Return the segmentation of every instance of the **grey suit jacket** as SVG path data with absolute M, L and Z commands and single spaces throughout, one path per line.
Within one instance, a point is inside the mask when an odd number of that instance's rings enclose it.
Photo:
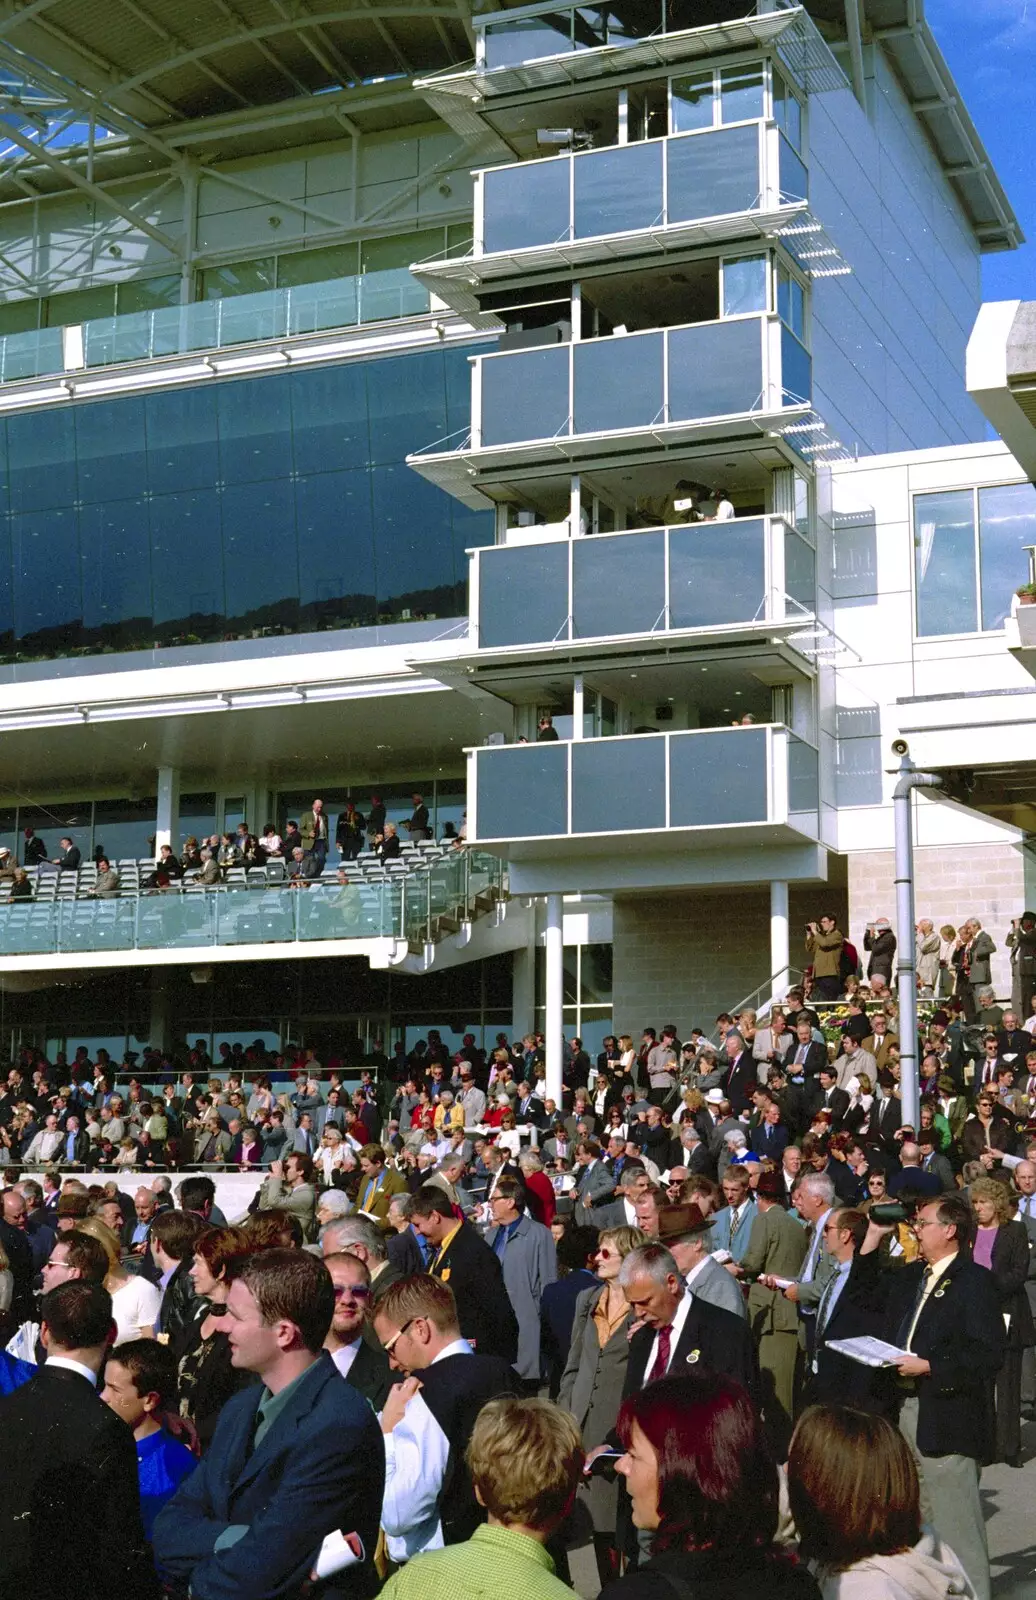
M 541 1329 L 540 1304 L 543 1288 L 557 1278 L 556 1248 L 551 1232 L 525 1213 L 507 1243 L 502 1260 L 503 1282 L 518 1322 L 518 1357 L 513 1366 L 523 1379 L 538 1380 L 541 1376 L 540 1347 Z M 493 1227 L 486 1233 L 486 1243 L 492 1250 L 500 1229 Z
M 615 1187 L 614 1176 L 605 1161 L 597 1160 L 586 1178 L 584 1169 L 578 1184 L 579 1193 L 575 1208 L 577 1221 L 582 1225 L 591 1224 L 595 1225 L 600 1206 L 608 1202 Z
M 571 1341 L 566 1364 L 559 1386 L 558 1404 L 572 1415 L 582 1431 L 584 1447 L 588 1449 L 602 1442 L 614 1426 L 621 1402 L 629 1351 L 628 1332 L 632 1319 L 629 1315 L 601 1350 L 591 1314 L 605 1291 L 605 1285 L 590 1287 L 580 1294 L 576 1302 Z
M 747 1319 L 747 1305 L 740 1286 L 731 1273 L 709 1256 L 688 1287 L 694 1297 Z

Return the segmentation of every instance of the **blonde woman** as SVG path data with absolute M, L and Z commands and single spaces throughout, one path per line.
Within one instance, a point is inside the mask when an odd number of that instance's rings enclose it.
M 601 1284 L 586 1290 L 577 1298 L 568 1358 L 560 1383 L 558 1404 L 570 1413 L 582 1430 L 584 1449 L 589 1451 L 603 1442 L 616 1424 L 627 1366 L 631 1312 L 617 1278 L 624 1258 L 633 1250 L 650 1241 L 638 1228 L 623 1226 L 601 1231 L 593 1265 Z M 581 1482 L 577 1507 L 591 1524 L 598 1569 L 602 1585 L 618 1575 L 613 1554 L 617 1514 L 617 1483 L 595 1475 Z
M 162 1298 L 160 1290 L 145 1278 L 129 1273 L 122 1264 L 119 1243 L 113 1231 L 98 1216 L 88 1216 L 77 1223 L 77 1231 L 86 1233 L 100 1243 L 108 1256 L 109 1268 L 104 1284 L 112 1298 L 112 1312 L 116 1327 L 116 1345 L 142 1337 L 152 1337 Z

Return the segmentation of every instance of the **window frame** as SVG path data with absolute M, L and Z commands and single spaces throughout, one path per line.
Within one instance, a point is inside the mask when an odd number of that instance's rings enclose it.
M 1024 478 L 1008 480 L 998 478 L 981 482 L 951 483 L 941 487 L 910 491 L 910 521 L 911 541 L 912 635 L 915 643 L 984 637 L 991 638 L 1001 635 L 1003 625 L 996 628 L 982 628 L 982 553 L 979 497 L 984 491 L 1023 487 L 1031 481 Z M 972 498 L 972 530 L 974 557 L 974 613 L 977 626 L 964 632 L 958 631 L 921 633 L 919 625 L 919 590 L 917 560 L 917 519 L 919 502 L 933 495 L 946 495 L 969 492 Z

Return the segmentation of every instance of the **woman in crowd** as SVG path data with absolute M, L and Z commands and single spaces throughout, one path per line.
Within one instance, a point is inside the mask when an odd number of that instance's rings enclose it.
M 973 1591 L 955 1553 L 931 1532 L 922 1533 L 919 1479 L 914 1458 L 905 1437 L 883 1417 L 842 1407 L 816 1406 L 806 1409 L 793 1434 L 788 1465 L 788 1495 L 802 1553 L 811 1563 L 820 1582 L 822 1600 L 948 1600 L 955 1596 L 973 1598 Z
M 314 1164 L 321 1177 L 322 1184 L 327 1187 L 334 1183 L 334 1175 L 345 1167 L 354 1165 L 351 1158 L 347 1161 L 349 1154 L 348 1148 L 344 1143 L 341 1131 L 335 1123 L 327 1123 L 324 1128 L 320 1145 L 315 1153 Z
M 230 1345 L 225 1331 L 226 1305 L 230 1286 L 228 1275 L 233 1265 L 260 1246 L 258 1238 L 242 1228 L 230 1227 L 210 1229 L 198 1239 L 190 1272 L 195 1291 L 208 1304 L 194 1331 L 193 1340 L 180 1362 L 178 1392 L 180 1415 L 195 1426 L 203 1451 L 211 1441 L 222 1407 L 238 1390 L 255 1380 L 252 1374 L 232 1367 Z
M 973 1261 L 991 1271 L 1007 1327 L 1007 1348 L 1004 1362 L 997 1376 L 995 1391 L 996 1434 L 994 1459 L 1015 1467 L 1022 1467 L 1020 1425 L 1023 1351 L 1036 1344 L 1033 1319 L 1025 1286 L 1030 1262 L 1028 1235 L 1024 1223 L 1014 1219 L 1014 1203 L 1005 1185 L 988 1177 L 977 1178 L 970 1186 L 970 1197 L 977 1223 L 973 1252 Z
M 577 1298 L 568 1355 L 558 1391 L 558 1404 L 571 1413 L 582 1430 L 584 1448 L 589 1450 L 604 1442 L 616 1423 L 627 1366 L 631 1313 L 617 1277 L 623 1261 L 630 1251 L 649 1241 L 639 1229 L 624 1226 L 600 1232 L 592 1264 L 600 1283 L 583 1291 Z M 603 1477 L 600 1469 L 580 1485 L 579 1504 L 591 1523 L 599 1576 L 603 1584 L 616 1574 L 614 1549 L 617 1514 L 617 1484 L 611 1476 Z
M 122 1265 L 118 1238 L 104 1221 L 95 1216 L 88 1216 L 77 1223 L 77 1231 L 88 1234 L 100 1244 L 108 1257 L 109 1267 L 104 1283 L 112 1299 L 112 1312 L 116 1327 L 116 1344 L 152 1335 L 160 1309 L 162 1297 L 161 1291 L 143 1276 L 132 1274 Z
M 779 1506 L 778 1471 L 764 1444 L 760 1420 L 746 1391 L 736 1382 L 719 1374 L 691 1372 L 658 1380 L 624 1402 L 616 1427 L 625 1452 L 617 1464 L 630 1496 L 634 1526 L 651 1537 L 651 1554 L 645 1565 L 604 1587 L 599 1600 L 807 1600 L 818 1600 L 817 1584 L 811 1574 L 775 1543 Z

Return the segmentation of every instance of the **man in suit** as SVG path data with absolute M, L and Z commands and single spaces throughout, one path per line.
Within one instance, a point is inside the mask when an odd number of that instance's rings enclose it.
M 392 1388 L 380 1419 L 386 1459 L 385 1491 L 381 1519 L 393 1561 L 404 1561 L 426 1549 L 452 1545 L 468 1539 L 486 1515 L 475 1498 L 464 1455 L 478 1414 L 490 1399 L 517 1391 L 518 1381 L 506 1360 L 474 1350 L 462 1336 L 458 1306 L 448 1284 L 421 1274 L 394 1285 L 375 1310 L 375 1332 L 393 1367 L 407 1376 Z
M 455 1217 L 449 1199 L 440 1188 L 426 1184 L 413 1198 L 410 1218 L 415 1229 L 431 1245 L 433 1254 L 428 1268 L 432 1275 L 449 1285 L 457 1302 L 461 1335 L 481 1354 L 500 1356 L 511 1364 L 518 1356 L 518 1323 L 504 1286 L 501 1268 L 496 1256 L 470 1224 Z
M 681 1203 L 662 1207 L 658 1213 L 658 1238 L 670 1251 L 676 1261 L 687 1288 L 699 1299 L 728 1311 L 742 1319 L 748 1316 L 743 1294 L 734 1276 L 712 1258 L 711 1251 L 711 1224 L 695 1203 Z
M 273 1250 L 249 1257 L 229 1292 L 227 1327 L 234 1369 L 253 1372 L 263 1381 L 236 1394 L 223 1409 L 211 1445 L 199 1466 L 160 1512 L 154 1527 L 154 1556 L 163 1575 L 189 1587 L 194 1600 L 245 1600 L 254 1595 L 295 1596 L 311 1574 L 318 1551 L 329 1534 L 359 1535 L 364 1558 L 331 1577 L 321 1590 L 323 1596 L 369 1597 L 379 1585 L 373 1562 L 384 1481 L 384 1454 L 372 1406 L 340 1375 L 323 1345 L 334 1314 L 334 1287 L 324 1264 L 305 1251 Z
M 743 1166 L 728 1166 L 721 1181 L 726 1205 L 716 1212 L 712 1220 L 713 1248 L 728 1250 L 735 1261 L 739 1262 L 747 1249 L 755 1213 L 755 1208 L 748 1172 Z
M 90 1153 L 91 1143 L 89 1135 L 81 1129 L 79 1115 L 71 1112 L 66 1119 L 63 1144 L 60 1149 L 58 1158 L 60 1166 L 73 1165 L 85 1165 Z
M 376 1217 L 384 1231 L 388 1232 L 388 1209 L 392 1196 L 407 1192 L 405 1180 L 397 1171 L 386 1166 L 386 1152 L 380 1144 L 368 1143 L 360 1150 L 358 1159 L 363 1176 L 357 1194 L 357 1209 Z
M 866 1336 L 884 1337 L 890 1275 L 883 1272 L 880 1253 L 860 1254 L 868 1229 L 868 1217 L 852 1207 L 830 1212 L 823 1229 L 823 1247 L 836 1265 L 818 1305 L 813 1356 L 801 1402 L 802 1408 L 813 1403 L 842 1404 L 881 1412 L 895 1419 L 897 1406 L 895 1386 L 887 1369 L 870 1368 L 830 1348 L 830 1341 Z
M 754 1129 L 751 1136 L 751 1146 L 753 1153 L 763 1160 L 780 1161 L 789 1142 L 789 1130 L 782 1125 L 780 1104 L 774 1099 L 769 1099 L 764 1104 L 761 1122 Z
M 603 1159 L 600 1145 L 595 1140 L 585 1140 L 576 1145 L 574 1171 L 576 1176 L 575 1211 L 577 1222 L 581 1225 L 597 1225 L 594 1214 L 611 1204 L 615 1193 L 615 1178 L 607 1163 Z
M 960 927 L 951 962 L 956 972 L 955 993 L 962 1003 L 966 1023 L 973 1023 L 977 1017 L 976 992 L 990 984 L 990 959 L 997 947 L 988 934 L 982 930 L 980 921 L 973 916 Z
M 325 1226 L 321 1235 L 321 1250 L 325 1260 L 341 1252 L 348 1252 L 366 1266 L 370 1276 L 373 1300 L 381 1296 L 390 1285 L 409 1273 L 424 1270 L 424 1262 L 408 1225 L 403 1237 L 411 1241 L 413 1254 L 389 1253 L 395 1236 L 386 1236 L 373 1221 L 363 1216 L 340 1216 Z
M 155 1332 L 166 1335 L 166 1341 L 179 1361 L 193 1336 L 195 1326 L 201 1307 L 190 1273 L 197 1239 L 207 1226 L 193 1213 L 166 1209 L 154 1217 L 149 1234 L 149 1250 L 153 1271 L 145 1274 L 162 1289 L 163 1296 Z
M 275 1160 L 270 1164 L 270 1176 L 264 1180 L 259 1195 L 258 1210 L 284 1209 L 299 1219 L 307 1243 L 314 1239 L 316 1231 L 315 1215 L 316 1191 L 313 1181 L 314 1168 L 312 1158 L 304 1154 L 293 1152 L 283 1161 Z
M 894 1045 L 898 1050 L 899 1038 L 888 1031 L 888 1022 L 884 1011 L 877 1009 L 870 1020 L 871 1033 L 862 1040 L 862 1050 L 874 1057 L 878 1072 L 887 1067 L 890 1050 Z
M 730 1103 L 734 1115 L 739 1116 L 750 1107 L 752 1093 L 758 1082 L 758 1071 L 750 1049 L 736 1030 L 732 1030 L 727 1034 L 724 1044 L 726 1059 L 721 1086 L 725 1097 Z
M 951 1162 L 941 1152 L 939 1146 L 939 1134 L 935 1128 L 922 1129 L 918 1136 L 917 1143 L 920 1154 L 920 1165 L 923 1172 L 932 1174 L 938 1179 L 942 1192 L 949 1192 L 956 1186 Z
M 324 1344 L 341 1376 L 369 1400 L 375 1412 L 380 1412 L 392 1386 L 392 1377 L 388 1359 L 371 1332 L 370 1316 L 372 1301 L 371 1275 L 365 1263 L 353 1253 L 324 1254 L 324 1263 L 334 1284 L 335 1306 L 331 1324 Z
M 806 1343 L 807 1357 L 812 1358 L 816 1309 L 834 1269 L 834 1260 L 823 1250 L 823 1228 L 835 1203 L 836 1194 L 833 1180 L 825 1173 L 806 1167 L 792 1191 L 795 1210 L 806 1226 L 807 1242 L 805 1254 L 795 1282 L 783 1290 L 785 1298 L 797 1304 Z
M 58 858 L 54 858 L 51 864 L 57 866 L 60 871 L 74 871 L 78 869 L 81 863 L 81 852 L 70 836 L 63 836 L 60 841 L 60 849 Z
M 991 1590 L 987 1542 L 979 1488 L 980 1464 L 992 1454 L 994 1427 L 993 1403 L 994 1381 L 1005 1355 L 1006 1335 L 992 1274 L 972 1261 L 968 1247 L 972 1225 L 970 1205 L 964 1196 L 955 1192 L 924 1203 L 913 1223 L 922 1256 L 894 1274 L 885 1324 L 885 1337 L 909 1353 L 898 1363 L 902 1399 L 899 1426 L 916 1453 L 935 1532 L 952 1545 L 979 1600 L 989 1600 Z
M 808 1013 L 802 1013 L 795 1026 L 796 1044 L 786 1057 L 788 1078 L 792 1083 L 802 1086 L 815 1076 L 828 1060 L 826 1046 L 813 1039 L 813 1027 Z
M 818 1111 L 825 1110 L 831 1114 L 831 1132 L 840 1131 L 850 1105 L 850 1098 L 847 1092 L 838 1086 L 838 1071 L 833 1063 L 825 1063 L 806 1088 L 806 1101 L 810 1122 L 814 1119 Z
M 792 1429 L 793 1403 L 799 1352 L 799 1319 L 796 1307 L 785 1298 L 781 1289 L 799 1275 L 807 1248 L 806 1230 L 784 1209 L 784 1177 L 778 1172 L 762 1172 L 756 1190 L 756 1211 L 747 1248 L 741 1260 L 741 1273 L 756 1280 L 750 1286 L 748 1302 L 749 1319 L 758 1348 L 764 1421 L 776 1459 L 785 1460 Z
M 492 1224 L 484 1239 L 501 1264 L 504 1286 L 518 1321 L 518 1353 L 515 1367 L 520 1377 L 537 1389 L 541 1380 L 541 1299 L 544 1288 L 557 1278 L 556 1246 L 550 1230 L 533 1219 L 526 1210 L 525 1189 L 512 1179 L 500 1179 L 490 1203 Z
M 878 1077 L 882 1096 L 872 1110 L 866 1142 L 869 1146 L 878 1146 L 888 1154 L 898 1156 L 898 1141 L 895 1137 L 902 1125 L 902 1104 L 897 1080 L 889 1069 Z
M 0 1595 L 6 1600 L 32 1595 L 37 1600 L 157 1600 L 158 1586 L 146 1548 L 140 1509 L 136 1448 L 131 1430 L 98 1397 L 97 1380 L 108 1346 L 115 1336 L 110 1295 L 99 1283 L 65 1282 L 43 1296 L 41 1337 L 48 1359 L 31 1380 L 0 1400 L 0 1431 L 4 1440 L 5 1486 L 0 1501 Z
M 24 1196 L 16 1189 L 7 1189 L 0 1197 L 0 1244 L 6 1253 L 13 1277 L 13 1297 L 10 1309 L 13 1322 L 16 1326 L 33 1316 L 33 1282 L 35 1271 L 32 1249 L 28 1234 L 27 1207 Z

